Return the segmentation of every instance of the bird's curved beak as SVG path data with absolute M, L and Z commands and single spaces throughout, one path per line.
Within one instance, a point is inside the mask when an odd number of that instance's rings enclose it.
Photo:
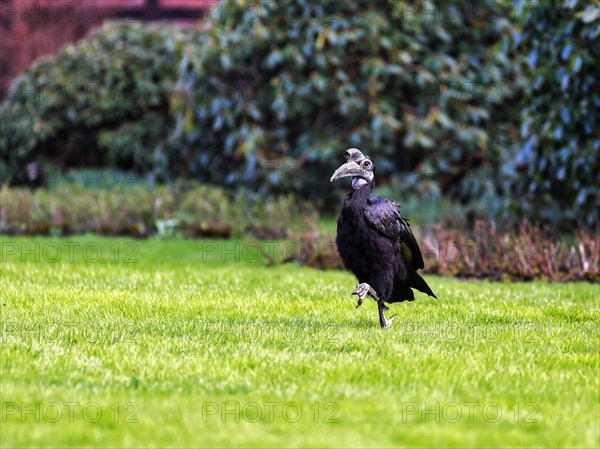
M 341 178 L 351 176 L 361 176 L 364 174 L 364 170 L 354 161 L 349 162 L 344 164 L 337 169 L 331 177 L 330 182 L 334 181 Z

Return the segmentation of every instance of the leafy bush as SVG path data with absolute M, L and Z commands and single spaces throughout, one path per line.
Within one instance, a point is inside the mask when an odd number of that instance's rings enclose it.
M 65 184 L 51 190 L 3 187 L 0 191 L 0 233 L 11 234 L 45 235 L 49 234 L 60 235 L 79 234 L 88 232 L 105 235 L 129 235 L 143 237 L 155 234 L 166 236 L 179 232 L 190 237 L 208 236 L 223 237 L 250 235 L 262 238 L 281 238 L 299 230 L 301 225 L 309 227 L 316 221 L 316 213 L 312 205 L 304 204 L 292 197 L 276 197 L 265 200 L 252 195 L 232 197 L 217 187 L 178 183 L 177 185 L 152 187 L 142 184 L 127 187 L 117 186 L 107 189 Z M 303 220 L 298 219 L 301 213 Z
M 108 24 L 77 45 L 66 46 L 54 57 L 37 62 L 15 81 L 20 86 L 2 107 L 1 119 L 6 128 L 0 141 L 0 155 L 13 179 L 26 181 L 24 166 L 31 161 L 50 160 L 64 166 L 104 166 L 128 170 L 160 180 L 185 177 L 236 187 L 242 185 L 262 193 L 294 190 L 313 197 L 333 197 L 333 189 L 321 189 L 344 148 L 357 145 L 376 157 L 379 180 L 386 183 L 396 172 L 414 170 L 429 174 L 401 181 L 404 189 L 417 186 L 421 180 L 439 181 L 443 191 L 466 200 L 482 189 L 464 175 L 488 166 L 497 168 L 508 137 L 510 101 L 513 95 L 514 67 L 502 54 L 492 51 L 509 27 L 507 19 L 490 20 L 491 6 L 485 4 L 474 13 L 465 3 L 449 13 L 444 2 L 437 3 L 388 0 L 376 3 L 359 1 L 335 2 L 257 2 L 258 18 L 249 17 L 241 3 L 231 0 L 219 9 L 232 13 L 211 15 L 201 32 L 170 26 L 127 24 Z
M 235 198 L 234 209 L 238 215 L 239 223 L 247 223 L 246 231 L 259 238 L 265 239 L 286 237 L 314 226 L 316 219 L 315 206 L 291 195 L 284 196 L 278 195 L 271 197 L 267 200 L 262 199 L 259 195 L 246 191 L 240 191 Z
M 300 166 L 302 176 L 285 180 L 266 171 L 230 181 L 250 185 L 258 181 L 275 189 L 294 187 L 311 196 L 326 197 L 322 184 L 339 161 L 341 149 L 357 145 L 376 158 L 379 180 L 386 181 L 394 173 L 416 170 L 427 175 L 403 180 L 403 189 L 416 186 L 424 179 L 439 181 L 444 192 L 466 200 L 480 193 L 482 187 L 495 187 L 471 181 L 485 178 L 472 175 L 482 168 L 498 170 L 513 133 L 510 123 L 516 123 L 516 111 L 511 106 L 518 77 L 512 62 L 494 50 L 510 27 L 508 19 L 496 16 L 495 5 L 481 4 L 474 13 L 470 2 L 456 3 L 449 14 L 446 2 L 411 2 L 393 0 L 376 2 L 353 1 L 335 2 L 256 2 L 259 13 L 250 19 L 238 2 L 228 1 L 221 9 L 232 13 L 215 15 L 198 37 L 201 52 L 185 54 L 173 103 L 177 126 L 174 138 L 180 138 L 182 156 L 194 172 L 203 173 L 203 179 L 213 182 L 228 182 L 219 170 L 203 172 L 203 166 L 230 167 L 242 164 L 259 164 L 275 160 Z
M 210 236 L 229 237 L 232 233 L 236 222 L 235 217 L 232 217 L 232 206 L 231 201 L 224 191 L 218 188 L 213 188 L 201 186 L 197 186 L 184 193 L 175 216 L 178 220 L 181 228 L 185 234 L 192 237 L 205 236 Z
M 143 174 L 156 174 L 159 179 L 164 173 L 155 171 L 169 155 L 166 142 L 172 122 L 169 115 L 169 100 L 177 74 L 182 48 L 192 40 L 193 31 L 174 26 L 122 23 L 107 24 L 76 45 L 65 46 L 54 56 L 41 59 L 14 80 L 12 89 L 0 112 L 3 127 L 0 139 L 1 181 L 28 181 L 25 166 L 32 161 L 42 164 L 51 161 L 63 167 L 84 166 L 98 167 L 103 166 L 134 170 Z
M 146 187 L 139 185 L 127 188 L 117 187 L 110 190 L 100 189 L 91 189 L 81 186 L 64 186 L 50 191 L 42 189 L 34 190 L 4 187 L 0 192 L 0 223 L 2 232 L 17 234 L 51 234 L 65 235 L 89 232 L 110 235 L 134 235 L 143 236 L 151 233 L 153 221 L 160 216 L 169 215 L 170 208 L 161 206 L 170 201 L 170 191 L 165 188 L 158 188 L 152 191 Z
M 237 188 L 242 186 L 261 195 L 294 191 L 299 196 L 326 200 L 325 205 L 338 204 L 335 188 L 323 188 L 343 149 L 356 145 L 375 158 L 378 182 L 391 197 L 442 195 L 469 205 L 471 218 L 483 218 L 477 208 L 499 213 L 517 223 L 523 218 L 563 225 L 598 224 L 600 158 L 598 72 L 600 7 L 583 1 L 563 0 L 558 8 L 547 2 L 521 7 L 518 2 L 368 1 L 316 2 L 297 0 L 290 2 L 255 1 L 250 11 L 244 2 L 228 0 L 206 20 L 202 31 L 166 25 L 108 24 L 77 45 L 66 46 L 54 57 L 40 60 L 15 80 L 18 86 L 0 109 L 3 128 L 0 138 L 0 181 L 32 182 L 30 164 L 54 163 L 62 167 L 99 166 L 132 172 L 159 181 L 187 178 Z M 520 64 L 522 53 L 528 54 L 526 67 Z M 501 193 L 508 199 L 502 204 L 495 195 Z M 522 77 L 526 68 L 529 84 Z
M 558 3 L 540 2 L 533 13 L 525 17 L 522 32 L 516 34 L 514 44 L 516 51 L 526 54 L 525 69 L 531 83 L 524 105 L 521 132 L 523 143 L 515 162 L 518 171 L 509 184 L 510 212 L 518 216 L 528 216 L 556 224 L 568 225 L 572 230 L 573 223 L 598 224 L 600 205 L 600 91 L 597 86 L 600 75 L 600 5 L 596 2 L 564 0 Z

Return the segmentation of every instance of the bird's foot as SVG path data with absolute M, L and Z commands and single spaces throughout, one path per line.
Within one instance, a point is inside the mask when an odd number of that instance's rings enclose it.
M 383 318 L 383 321 L 380 321 L 380 324 L 382 328 L 386 328 L 391 326 L 396 316 L 396 313 L 389 318 L 390 319 Z
M 382 328 L 386 328 L 391 326 L 396 316 L 396 314 L 393 315 L 388 319 L 385 318 L 384 310 L 388 309 L 382 301 L 378 302 L 379 313 L 380 325 Z
M 370 295 L 379 302 L 379 297 L 373 288 L 367 283 L 362 283 L 357 285 L 352 295 L 358 295 L 358 302 L 356 308 L 360 307 L 363 303 L 364 299 L 367 295 Z

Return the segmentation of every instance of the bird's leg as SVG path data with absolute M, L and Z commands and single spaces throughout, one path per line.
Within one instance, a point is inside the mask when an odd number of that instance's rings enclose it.
M 374 289 L 367 283 L 362 283 L 357 285 L 357 286 L 352 294 L 354 295 L 358 295 L 358 303 L 356 307 L 357 308 L 362 305 L 365 297 L 369 294 L 378 302 L 380 301 L 378 295 Z
M 390 327 L 394 320 L 396 315 L 395 314 L 393 315 L 388 319 L 385 318 L 384 309 L 385 311 L 386 307 L 383 303 L 383 301 L 378 301 L 378 307 L 380 323 L 381 327 L 384 328 Z
M 371 295 L 376 301 L 378 305 L 380 324 L 382 328 L 390 327 L 394 320 L 396 315 L 392 315 L 388 320 L 385 317 L 384 311 L 389 309 L 379 297 L 376 291 L 367 283 L 362 283 L 357 286 L 355 290 L 352 294 L 358 295 L 358 303 L 356 307 L 357 308 L 362 305 L 364 299 L 367 295 Z

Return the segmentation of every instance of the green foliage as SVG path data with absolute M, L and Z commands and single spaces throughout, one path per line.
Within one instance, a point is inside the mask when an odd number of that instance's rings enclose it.
M 179 223 L 179 227 L 189 236 L 205 236 L 209 235 L 225 237 L 229 237 L 232 233 L 236 220 L 231 216 L 232 208 L 230 199 L 222 189 L 203 186 L 195 186 L 186 192 L 182 197 L 175 216 Z
M 167 188 L 159 188 L 154 191 L 143 185 L 113 188 L 109 190 L 103 189 L 91 189 L 78 185 L 60 187 L 53 190 L 38 189 L 34 191 L 28 189 L 3 187 L 0 193 L 0 226 L 3 232 L 14 234 L 52 234 L 65 235 L 91 232 L 99 234 L 144 236 L 151 231 L 153 220 L 169 213 L 169 208 L 163 205 L 173 203 L 165 198 L 170 196 Z M 160 197 L 160 208 L 155 201 Z
M 2 107 L 2 122 L 7 125 L 0 144 L 0 159 L 17 170 L 16 177 L 25 180 L 24 163 L 48 160 L 64 165 L 98 165 L 133 171 L 161 180 L 184 177 L 237 187 L 241 185 L 263 193 L 295 190 L 314 197 L 334 196 L 333 189 L 321 188 L 346 147 L 359 146 L 376 158 L 379 182 L 402 184 L 404 191 L 427 180 L 440 183 L 443 192 L 465 199 L 482 190 L 473 173 L 486 165 L 497 169 L 506 141 L 506 108 L 513 93 L 514 69 L 509 60 L 493 50 L 509 27 L 507 19 L 489 20 L 486 4 L 474 12 L 467 4 L 449 12 L 444 3 L 390 1 L 298 2 L 256 1 L 258 17 L 248 15 L 241 2 L 229 1 L 207 20 L 201 33 L 176 27 L 109 24 L 79 44 L 66 47 L 54 57 L 38 62 L 15 81 L 20 86 Z M 26 95 L 29 91 L 73 84 L 80 86 L 54 97 Z M 401 180 L 391 179 L 393 173 L 410 170 L 428 174 Z M 91 86 L 102 92 L 99 99 L 89 99 Z
M 393 198 L 444 196 L 468 205 L 468 216 L 484 218 L 480 210 L 512 220 L 525 218 L 561 225 L 598 223 L 600 157 L 599 117 L 600 97 L 594 83 L 598 79 L 600 4 L 565 0 L 557 8 L 546 2 L 522 8 L 512 2 L 368 1 L 318 2 L 308 1 L 276 2 L 260 0 L 250 3 L 228 0 L 206 19 L 202 31 L 162 25 L 108 24 L 86 39 L 34 64 L 15 80 L 10 98 L 1 106 L 0 181 L 31 182 L 28 164 L 102 167 L 135 173 L 139 177 L 162 181 L 187 178 L 237 189 L 242 186 L 261 195 L 294 191 L 298 196 L 338 201 L 337 189 L 323 187 L 345 148 L 356 145 L 375 158 L 378 184 Z
M 166 141 L 171 124 L 168 109 L 182 47 L 191 39 L 192 31 L 175 26 L 118 23 L 106 25 L 76 45 L 65 46 L 54 56 L 41 59 L 13 81 L 9 97 L 1 108 L 2 132 L 0 139 L 0 159 L 3 163 L 1 181 L 8 179 L 15 181 L 27 180 L 24 165 L 32 161 L 58 163 L 61 167 L 84 166 L 104 166 L 132 169 L 141 174 L 155 174 L 160 178 L 165 173 L 154 171 L 169 154 Z
M 44 235 L 66 235 L 88 233 L 107 235 L 129 235 L 141 237 L 157 234 L 162 237 L 179 233 L 191 237 L 207 236 L 224 237 L 250 235 L 261 238 L 283 238 L 294 232 L 311 227 L 317 221 L 314 207 L 291 196 L 275 196 L 266 200 L 251 194 L 230 195 L 221 188 L 193 183 L 177 183 L 173 185 L 152 187 L 144 184 L 126 185 L 114 185 L 109 188 L 99 188 L 82 185 L 64 183 L 52 190 L 17 188 L 5 186 L 0 190 L 0 233 L 9 234 Z
M 598 223 L 600 207 L 600 92 L 598 85 L 600 74 L 600 3 L 574 0 L 563 0 L 557 5 L 550 2 L 541 2 L 534 12 L 524 20 L 522 32 L 516 35 L 514 44 L 517 51 L 527 55 L 525 68 L 531 83 L 525 102 L 521 127 L 522 147 L 515 162 L 517 171 L 510 184 L 510 212 L 523 216 L 531 216 L 557 224 L 585 223 L 591 225 Z
M 490 21 L 491 5 L 482 5 L 475 14 L 469 5 L 457 3 L 452 13 L 447 13 L 445 3 L 390 1 L 375 2 L 351 1 L 337 2 L 256 2 L 261 13 L 251 21 L 235 1 L 224 2 L 223 10 L 239 12 L 215 16 L 198 39 L 202 52 L 186 54 L 173 104 L 176 115 L 176 138 L 180 138 L 182 155 L 196 172 L 208 161 L 218 167 L 246 163 L 262 164 L 274 160 L 300 165 L 303 175 L 293 180 L 261 173 L 247 182 L 259 181 L 276 189 L 286 182 L 308 194 L 325 196 L 322 186 L 330 171 L 339 163 L 341 150 L 355 145 L 375 157 L 379 181 L 387 181 L 393 173 L 415 170 L 427 174 L 403 181 L 404 190 L 424 180 L 440 181 L 444 192 L 466 200 L 481 191 L 483 186 L 471 181 L 485 179 L 475 174 L 482 166 L 497 170 L 509 141 L 511 103 L 517 78 L 514 65 L 500 52 L 492 51 L 511 26 L 505 18 Z M 224 182 L 220 172 L 212 172 L 205 178 L 214 182 Z

